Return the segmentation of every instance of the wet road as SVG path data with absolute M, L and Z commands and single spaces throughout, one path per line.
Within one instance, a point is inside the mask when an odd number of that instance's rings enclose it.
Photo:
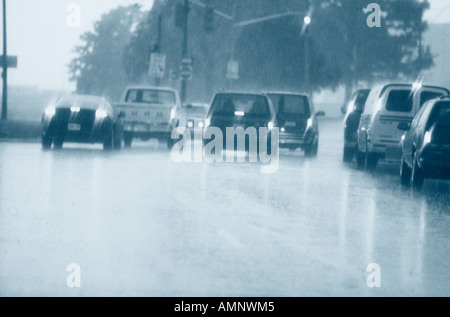
M 300 153 L 281 152 L 279 171 L 274 174 L 261 174 L 258 164 L 239 164 L 173 163 L 169 152 L 155 142 L 139 143 L 131 149 L 116 153 L 104 153 L 99 146 L 69 145 L 58 152 L 41 152 L 39 144 L 21 143 L 0 143 L 0 295 L 39 295 L 80 296 L 94 295 L 145 296 L 385 296 L 450 295 L 450 186 L 448 182 L 427 181 L 422 192 L 401 189 L 396 166 L 382 166 L 372 176 L 342 164 L 342 132 L 341 121 L 322 121 L 318 159 L 307 159 Z M 69 288 L 66 283 L 69 263 L 79 263 L 81 288 Z M 369 288 L 367 266 L 372 263 L 379 264 L 381 287 Z

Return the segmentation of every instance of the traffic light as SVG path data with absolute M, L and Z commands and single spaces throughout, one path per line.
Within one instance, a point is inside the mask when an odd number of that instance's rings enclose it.
M 208 31 L 212 31 L 214 28 L 214 18 L 215 12 L 214 7 L 210 6 L 209 5 L 206 9 L 205 14 L 205 30 Z

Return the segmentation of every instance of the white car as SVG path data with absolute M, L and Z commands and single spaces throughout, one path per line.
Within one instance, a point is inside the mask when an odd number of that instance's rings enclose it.
M 404 132 L 398 129 L 399 123 L 410 123 L 423 104 L 432 99 L 449 94 L 449 90 L 442 87 L 427 86 L 419 84 L 390 84 L 382 86 L 378 86 L 372 89 L 367 99 L 364 111 L 361 118 L 358 130 L 358 143 L 357 164 L 360 169 L 364 168 L 368 171 L 374 171 L 379 160 L 383 159 L 387 162 L 400 163 L 401 155 L 401 138 Z

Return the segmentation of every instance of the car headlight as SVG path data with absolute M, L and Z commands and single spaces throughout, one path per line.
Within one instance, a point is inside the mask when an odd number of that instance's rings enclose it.
M 199 127 L 202 128 L 205 126 L 203 122 L 204 121 L 200 121 L 198 124 Z
M 53 107 L 47 107 L 45 110 L 45 115 L 49 117 L 53 117 L 55 114 L 56 113 L 56 109 Z
M 176 115 L 176 108 L 172 108 L 171 111 L 170 116 L 170 120 L 171 120 L 175 119 Z
M 307 122 L 306 130 L 307 129 L 308 129 L 312 127 L 313 126 L 313 122 L 312 118 L 309 118 Z
M 108 115 L 106 111 L 102 109 L 98 109 L 96 112 L 96 118 L 99 119 L 103 119 L 107 117 Z
M 81 108 L 80 110 L 80 107 L 76 107 L 74 106 L 70 108 L 71 112 L 77 113 L 80 112 Z
M 190 121 L 187 123 L 187 127 L 189 128 L 193 128 L 194 125 L 192 121 Z
M 274 123 L 273 122 L 269 122 L 268 125 L 268 130 L 272 130 L 274 127 Z
M 211 124 L 210 119 L 205 119 L 204 128 L 208 128 L 210 125 Z
M 431 132 L 429 131 L 427 131 L 424 136 L 424 145 L 431 143 Z

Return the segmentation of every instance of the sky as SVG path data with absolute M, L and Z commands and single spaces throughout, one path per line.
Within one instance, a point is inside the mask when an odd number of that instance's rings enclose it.
M 8 55 L 18 55 L 18 68 L 9 70 L 9 85 L 36 86 L 41 89 L 47 89 L 68 90 L 73 89 L 73 85 L 69 81 L 68 69 L 67 65 L 73 57 L 73 48 L 80 43 L 79 37 L 83 32 L 92 30 L 93 23 L 100 19 L 101 15 L 118 6 L 139 3 L 143 4 L 145 9 L 151 8 L 154 0 L 42 0 L 38 1 L 32 0 L 7 0 Z M 430 0 L 431 6 L 425 17 L 430 23 L 450 23 L 450 0 Z M 77 3 L 80 8 L 81 23 L 79 28 L 67 26 L 67 20 L 70 14 L 67 10 L 68 4 Z

